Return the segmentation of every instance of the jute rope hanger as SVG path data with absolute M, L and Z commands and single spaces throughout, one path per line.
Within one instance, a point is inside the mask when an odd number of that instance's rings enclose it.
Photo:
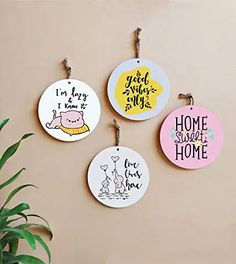
M 134 42 L 135 48 L 135 57 L 138 58 L 140 57 L 140 33 L 142 29 L 138 27 L 135 32 L 135 44 Z
M 187 99 L 188 101 L 188 105 L 194 105 L 194 99 L 192 95 L 190 94 L 192 93 L 189 93 L 185 94 L 179 94 L 178 98 L 181 99 Z
M 117 122 L 115 118 L 113 121 L 113 123 L 115 130 L 115 146 L 119 146 L 120 138 L 120 127 Z
M 62 62 L 65 70 L 66 71 L 67 79 L 70 79 L 72 69 L 73 68 L 69 65 L 68 60 L 66 57 Z

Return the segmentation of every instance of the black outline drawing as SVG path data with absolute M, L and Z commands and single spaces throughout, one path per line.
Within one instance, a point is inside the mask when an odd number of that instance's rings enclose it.
M 106 177 L 104 178 L 106 179 L 102 181 L 102 188 L 100 189 L 101 193 L 103 193 L 108 194 L 109 192 L 109 187 L 108 187 L 110 184 L 109 179 L 111 182 L 111 179 L 107 174 L 108 165 L 106 163 L 105 165 L 101 165 L 100 168 L 103 170 Z
M 124 182 L 124 176 L 120 175 L 119 174 L 116 166 L 116 162 L 121 158 L 118 156 L 111 156 L 114 165 L 114 169 L 111 171 L 112 179 L 108 176 L 107 170 L 108 170 L 108 164 L 100 165 L 100 168 L 104 171 L 105 177 L 105 178 L 101 183 L 101 188 L 98 195 L 101 199 L 107 199 L 114 200 L 112 199 L 121 200 L 125 200 L 129 198 L 129 195 L 125 187 Z M 111 182 L 114 187 L 113 191 L 111 191 L 111 185 L 110 187 Z

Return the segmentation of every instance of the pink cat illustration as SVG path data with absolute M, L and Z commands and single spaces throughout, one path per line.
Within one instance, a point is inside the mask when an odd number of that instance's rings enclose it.
M 56 110 L 53 110 L 53 118 L 51 122 L 50 123 L 46 123 L 46 127 L 49 129 L 60 129 L 71 136 L 76 135 L 87 132 L 89 131 L 89 127 L 86 125 L 83 117 L 84 113 L 83 111 L 79 111 L 71 110 L 64 112 L 60 112 L 60 116 L 57 116 Z

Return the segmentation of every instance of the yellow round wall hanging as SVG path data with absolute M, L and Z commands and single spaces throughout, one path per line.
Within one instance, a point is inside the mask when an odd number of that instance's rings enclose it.
M 139 51 L 140 41 L 139 34 L 141 30 L 138 28 L 136 32 L 136 58 L 125 61 L 115 68 L 110 77 L 108 83 L 107 91 L 109 100 L 114 109 L 121 115 L 126 118 L 132 120 L 145 120 L 153 117 L 160 113 L 167 103 L 168 101 L 170 91 L 168 78 L 165 72 L 160 66 L 149 60 L 143 58 L 139 58 Z

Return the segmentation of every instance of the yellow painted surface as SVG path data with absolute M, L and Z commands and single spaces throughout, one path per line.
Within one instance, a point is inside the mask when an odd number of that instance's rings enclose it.
M 115 98 L 121 108 L 123 112 L 132 115 L 136 115 L 148 111 L 155 109 L 158 102 L 157 97 L 163 92 L 163 88 L 161 84 L 159 84 L 156 80 L 152 79 L 150 68 L 143 66 L 142 67 L 138 67 L 128 72 L 123 72 L 119 77 L 116 86 L 114 94 L 115 94 Z

